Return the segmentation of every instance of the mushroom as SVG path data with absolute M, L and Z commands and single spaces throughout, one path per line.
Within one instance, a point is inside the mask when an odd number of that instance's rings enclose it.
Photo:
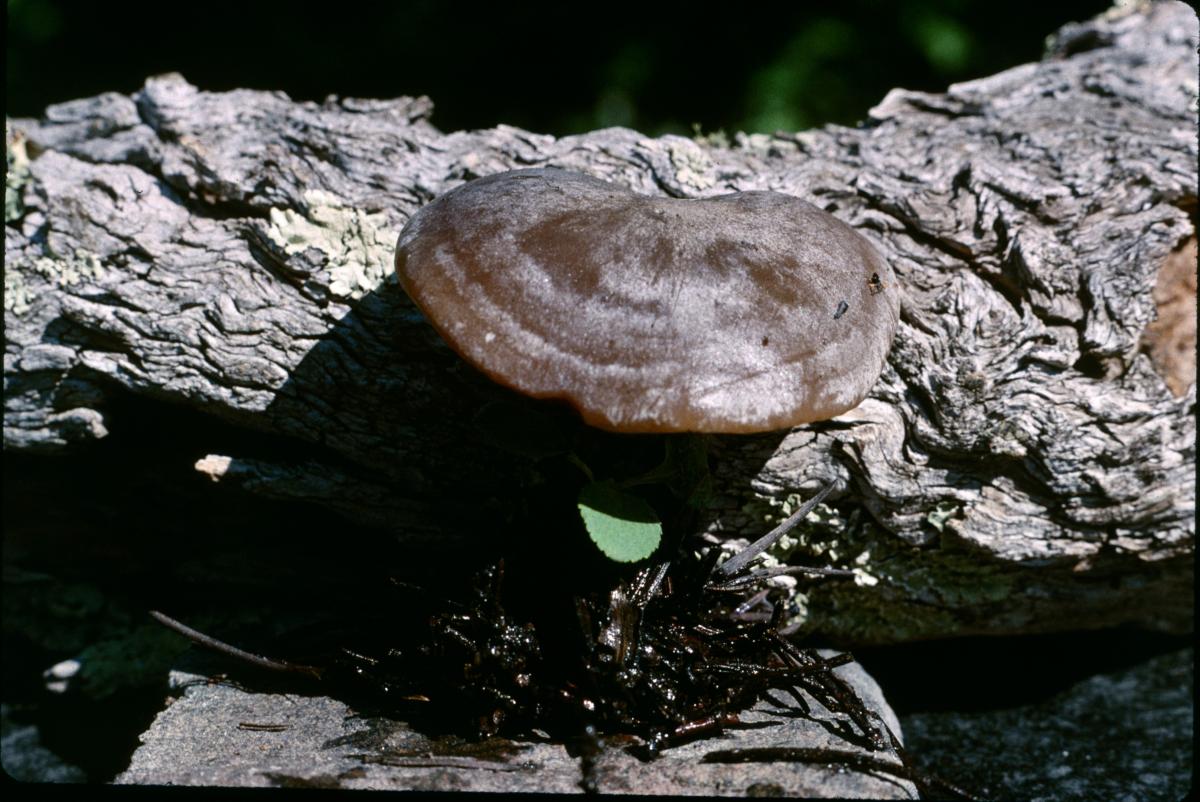
M 736 433 L 772 430 L 833 416 L 858 405 L 879 375 L 897 325 L 900 304 L 891 269 L 866 239 L 832 216 L 797 198 L 770 192 L 748 192 L 697 200 L 655 199 L 582 175 L 551 168 L 502 173 L 453 189 L 414 214 L 399 236 L 394 266 L 402 286 L 452 348 L 494 380 L 532 397 L 567 401 L 591 426 L 618 432 Z M 844 655 L 828 658 L 786 642 L 781 633 L 783 605 L 751 627 L 713 596 L 747 593 L 736 614 L 764 601 L 767 580 L 784 574 L 847 575 L 844 569 L 780 566 L 750 571 L 749 564 L 824 499 L 830 487 L 812 497 L 783 523 L 718 566 L 719 546 L 683 541 L 684 525 L 668 539 L 651 504 L 623 492 L 632 480 L 596 479 L 577 457 L 589 482 L 578 494 L 579 522 L 611 562 L 639 565 L 626 582 L 603 571 L 570 571 L 581 539 L 558 537 L 556 516 L 537 516 L 475 587 L 474 604 L 418 613 L 417 645 L 387 646 L 376 654 L 344 647 L 331 665 L 315 666 L 264 658 L 215 640 L 157 612 L 156 619 L 194 640 L 260 666 L 315 677 L 345 677 L 395 703 L 419 701 L 437 711 L 440 726 L 460 715 L 483 737 L 538 726 L 642 735 L 649 756 L 669 744 L 738 723 L 737 713 L 771 690 L 787 691 L 808 711 L 801 689 L 857 730 L 855 742 L 879 750 L 899 743 L 831 669 L 852 659 Z M 665 461 L 683 481 L 666 488 L 690 505 L 700 480 L 669 447 Z M 539 487 L 555 487 L 562 476 L 539 476 Z M 671 473 L 654 469 L 633 484 Z
M 686 200 L 644 196 L 586 175 L 551 168 L 512 171 L 477 179 L 444 194 L 418 211 L 399 235 L 394 265 L 401 285 L 452 349 L 490 378 L 531 397 L 566 401 L 591 426 L 618 432 L 747 433 L 780 429 L 835 416 L 860 404 L 880 374 L 898 322 L 899 298 L 892 270 L 868 240 L 845 223 L 805 201 L 781 193 L 757 191 Z

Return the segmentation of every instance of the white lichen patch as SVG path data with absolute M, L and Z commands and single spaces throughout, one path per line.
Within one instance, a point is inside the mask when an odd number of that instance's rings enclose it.
M 879 578 L 868 572 L 864 569 L 856 566 L 852 570 L 854 576 L 853 579 L 856 585 L 866 587 L 877 585 L 879 582 Z
M 871 563 L 872 554 L 869 549 L 864 548 L 853 561 L 852 571 L 854 575 L 853 581 L 860 587 L 869 587 L 877 585 L 881 581 L 879 577 L 869 572 L 866 567 Z
M 101 256 L 77 247 L 72 255 L 63 258 L 46 256 L 38 257 L 31 262 L 21 261 L 6 266 L 4 273 L 4 309 L 19 316 L 30 309 L 36 291 L 27 280 L 31 274 L 39 275 L 59 287 L 71 286 L 87 281 L 100 280 L 104 272 Z
M 327 255 L 329 290 L 336 297 L 357 299 L 376 289 L 386 279 L 398 233 L 386 228 L 386 216 L 382 213 L 370 214 L 344 205 L 339 198 L 321 190 L 308 190 L 303 195 L 308 208 L 303 214 L 291 209 L 272 208 L 267 232 L 271 239 L 289 254 L 299 253 L 309 248 L 315 248 Z

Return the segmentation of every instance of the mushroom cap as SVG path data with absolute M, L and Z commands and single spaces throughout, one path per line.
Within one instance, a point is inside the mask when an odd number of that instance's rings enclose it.
M 401 285 L 452 348 L 495 381 L 535 398 L 566 400 L 592 426 L 619 432 L 759 432 L 830 418 L 859 404 L 879 376 L 897 326 L 900 300 L 892 270 L 867 239 L 831 215 L 794 196 L 760 191 L 689 200 L 649 197 L 585 175 L 554 169 L 516 170 L 474 180 L 443 195 L 416 212 L 400 234 L 394 263 Z

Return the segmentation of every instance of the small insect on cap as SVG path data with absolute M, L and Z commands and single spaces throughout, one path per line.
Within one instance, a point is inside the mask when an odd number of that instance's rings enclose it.
M 438 198 L 414 214 L 399 236 L 394 266 L 403 287 L 454 351 L 496 381 L 532 397 L 567 401 L 592 426 L 619 432 L 681 432 L 744 433 L 773 430 L 835 416 L 859 404 L 880 374 L 898 322 L 899 298 L 892 270 L 871 244 L 848 225 L 801 199 L 772 192 L 745 192 L 694 200 L 648 197 L 585 175 L 554 169 L 510 171 L 469 182 Z

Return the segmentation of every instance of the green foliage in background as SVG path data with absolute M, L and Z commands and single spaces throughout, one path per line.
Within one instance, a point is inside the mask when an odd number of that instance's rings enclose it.
M 766 65 L 753 72 L 748 82 L 741 130 L 763 132 L 803 130 L 829 121 L 850 122 L 863 115 L 863 104 L 873 104 L 860 88 L 867 79 L 859 72 L 865 57 L 861 29 L 856 22 L 833 16 L 818 16 L 794 33 Z M 977 50 L 971 34 L 948 10 L 936 7 L 962 4 L 910 3 L 899 4 L 900 25 L 895 32 L 913 56 L 922 57 L 929 72 L 946 83 L 971 71 L 972 53 Z M 884 67 L 887 59 L 881 57 L 876 66 Z
M 505 123 L 558 136 L 621 125 L 650 134 L 673 133 L 796 130 L 831 123 L 854 125 L 893 87 L 937 92 L 953 82 L 984 76 L 1040 57 L 1044 37 L 1065 23 L 1095 16 L 1110 6 L 1108 0 L 984 3 L 967 0 L 846 0 L 838 4 L 799 3 L 701 7 L 694 4 L 613 2 L 591 6 L 558 3 L 454 4 L 430 0 L 297 9 L 281 0 L 240 3 L 224 0 L 175 7 L 165 16 L 148 4 L 93 4 L 54 0 L 8 0 L 6 111 L 11 116 L 38 115 L 48 104 L 110 91 L 134 92 L 149 75 L 175 70 L 203 89 L 259 88 L 284 91 L 297 100 L 322 100 L 329 94 L 364 97 L 429 96 L 435 101 L 434 123 L 444 130 L 479 128 Z

